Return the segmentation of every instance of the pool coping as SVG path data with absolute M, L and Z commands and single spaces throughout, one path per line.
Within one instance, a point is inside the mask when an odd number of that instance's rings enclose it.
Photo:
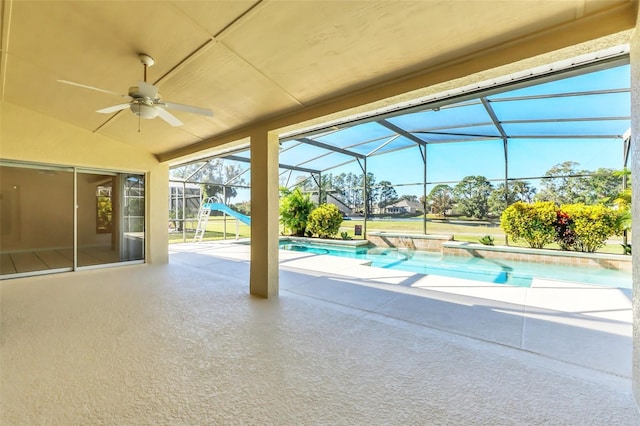
M 328 239 L 309 237 L 285 236 L 281 236 L 279 241 L 289 241 L 310 243 L 314 243 L 330 245 L 343 246 L 354 247 L 367 246 L 371 244 L 368 240 L 354 240 L 332 239 Z
M 524 247 L 508 246 L 499 245 L 497 246 L 485 245 L 471 242 L 457 241 L 447 241 L 442 244 L 444 247 L 471 250 L 479 250 L 499 252 L 524 254 L 545 255 L 550 256 L 573 257 L 591 259 L 613 260 L 622 261 L 631 261 L 631 256 L 621 254 L 605 253 L 595 253 L 572 251 L 566 250 L 540 249 Z
M 433 240 L 448 241 L 452 241 L 454 236 L 448 235 L 441 235 L 423 234 L 419 234 L 396 232 L 392 232 L 382 231 L 380 232 L 368 232 L 366 236 L 385 237 L 409 237 L 415 239 Z

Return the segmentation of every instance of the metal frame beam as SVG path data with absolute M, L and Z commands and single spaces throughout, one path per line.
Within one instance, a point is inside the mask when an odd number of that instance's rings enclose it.
M 425 145 L 429 143 L 421 139 L 409 132 L 401 128 L 385 119 L 376 122 L 379 124 L 410 140 L 421 146 Z
M 595 95 L 611 94 L 622 93 L 629 93 L 631 89 L 608 89 L 606 90 L 598 90 L 588 91 L 572 92 L 548 94 L 533 95 L 510 97 L 496 98 L 492 99 L 492 102 L 499 102 L 522 101 L 532 100 L 547 99 L 569 97 L 577 97 Z
M 321 171 L 319 170 L 290 165 L 279 163 L 279 168 L 307 173 L 317 173 Z M 219 157 L 220 158 L 227 159 L 240 162 L 250 163 L 250 159 L 248 159 L 243 157 L 239 157 L 233 155 L 229 156 Z
M 356 153 L 337 147 L 305 137 L 304 138 L 296 139 L 304 143 L 331 151 L 354 157 L 360 159 L 366 158 L 366 155 Z

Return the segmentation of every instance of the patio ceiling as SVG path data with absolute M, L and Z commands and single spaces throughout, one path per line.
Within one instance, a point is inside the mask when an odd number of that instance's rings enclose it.
M 171 161 L 187 153 L 228 141 L 223 137 L 267 123 L 287 126 L 413 90 L 454 75 L 449 68 L 456 65 L 459 76 L 627 31 L 634 27 L 637 3 L 629 0 L 531 1 L 499 1 L 499 7 L 484 1 L 292 1 L 258 0 L 216 1 L 36 1 L 0 0 L 0 100 L 149 151 L 163 161 Z M 185 125 L 175 128 L 158 119 L 139 121 L 129 110 L 103 115 L 95 110 L 123 102 L 111 94 L 61 84 L 56 80 L 67 80 L 124 94 L 144 76 L 137 54 L 143 52 L 155 57 L 155 65 L 149 69 L 149 82 L 159 86 L 164 99 L 214 110 L 213 118 L 176 111 L 176 115 Z M 452 132 L 457 129 L 432 129 L 429 125 L 408 129 L 421 140 L 431 141 L 434 131 Z M 370 153 L 376 147 L 374 142 L 349 149 L 362 154 Z M 494 135 L 487 129 L 477 125 L 463 132 Z M 384 149 L 410 143 L 405 134 Z M 388 127 L 379 130 L 381 135 L 393 133 Z

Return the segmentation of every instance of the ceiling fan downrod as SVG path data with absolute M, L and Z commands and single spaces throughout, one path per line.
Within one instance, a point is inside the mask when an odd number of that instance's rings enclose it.
M 146 54 L 140 52 L 139 56 L 140 60 L 144 67 L 143 81 L 147 83 L 147 69 L 155 63 L 155 60 L 150 56 Z

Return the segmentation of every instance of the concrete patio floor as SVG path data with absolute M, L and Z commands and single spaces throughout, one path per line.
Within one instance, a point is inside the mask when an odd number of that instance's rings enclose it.
M 247 244 L 172 244 L 169 266 L 141 265 L 12 280 L 1 282 L 0 424 L 341 424 L 393 425 L 398 424 L 521 425 L 640 425 L 640 413 L 630 395 L 631 307 L 628 291 L 552 281 L 535 281 L 531 288 L 518 288 L 362 266 L 358 261 L 280 251 L 280 297 L 268 300 L 248 296 L 249 250 Z

